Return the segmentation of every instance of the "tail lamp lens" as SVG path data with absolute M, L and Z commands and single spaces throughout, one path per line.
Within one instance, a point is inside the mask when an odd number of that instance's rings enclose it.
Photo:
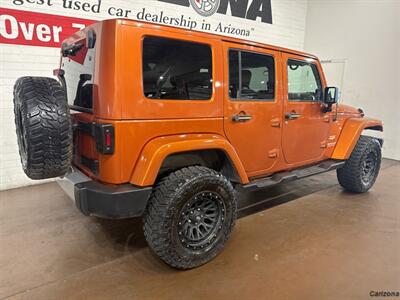
M 96 124 L 96 135 L 95 133 L 96 139 L 96 147 L 98 152 L 105 154 L 113 154 L 114 152 L 115 144 L 114 146 L 115 140 L 114 134 L 115 132 L 113 125 L 111 124 Z
M 111 142 L 111 133 L 108 131 L 107 130 L 105 134 L 106 138 L 106 144 L 105 142 L 106 147 L 111 147 L 112 143 Z

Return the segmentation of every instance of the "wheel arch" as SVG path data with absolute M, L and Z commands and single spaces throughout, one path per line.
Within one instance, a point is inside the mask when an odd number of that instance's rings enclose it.
M 160 137 L 153 139 L 146 144 L 141 153 L 132 175 L 130 183 L 140 186 L 149 186 L 154 184 L 158 177 L 166 174 L 177 169 L 193 165 L 201 165 L 219 171 L 231 181 L 245 184 L 249 181 L 243 166 L 236 152 L 231 144 L 222 136 L 210 134 L 194 134 L 192 135 L 179 135 Z
M 378 131 L 383 132 L 383 125 L 382 121 L 373 119 L 365 118 L 350 118 L 345 122 L 332 156 L 333 159 L 345 160 L 349 158 L 357 142 L 364 131 L 368 130 Z M 382 140 L 380 140 L 382 146 Z

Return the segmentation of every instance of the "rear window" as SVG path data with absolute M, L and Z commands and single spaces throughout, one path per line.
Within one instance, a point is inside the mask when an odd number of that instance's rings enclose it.
M 229 50 L 229 95 L 232 100 L 240 99 L 241 100 L 274 100 L 275 92 L 275 69 L 274 58 L 268 55 L 250 52 L 235 50 Z
M 143 79 L 144 93 L 147 98 L 154 99 L 196 100 L 207 100 L 211 98 L 212 94 L 212 52 L 210 46 L 202 44 L 171 39 L 155 37 L 146 37 L 143 42 Z
M 88 49 L 86 46 L 86 40 L 76 41 L 73 45 L 68 45 L 68 47 L 73 47 L 67 57 L 62 56 L 61 68 L 64 72 L 64 83 L 67 95 L 69 105 L 73 108 L 80 109 L 86 109 L 91 110 L 93 107 L 93 79 L 95 64 L 95 48 Z

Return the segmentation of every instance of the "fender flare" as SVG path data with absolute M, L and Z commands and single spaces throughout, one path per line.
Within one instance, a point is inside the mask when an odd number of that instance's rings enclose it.
M 236 152 L 233 147 L 224 137 L 213 134 L 187 134 L 185 135 L 176 135 L 159 137 L 151 140 L 144 147 L 137 162 L 131 177 L 130 183 L 139 186 L 150 186 L 154 184 L 161 166 L 164 161 L 169 155 L 184 152 L 199 150 L 222 150 L 226 154 L 236 171 L 241 183 L 245 184 L 249 182 L 246 172 Z
M 361 135 L 363 130 L 368 129 L 380 131 L 383 131 L 383 125 L 382 121 L 373 119 L 365 118 L 349 118 L 344 124 L 339 138 L 332 155 L 332 159 L 345 160 L 349 158 L 358 140 Z

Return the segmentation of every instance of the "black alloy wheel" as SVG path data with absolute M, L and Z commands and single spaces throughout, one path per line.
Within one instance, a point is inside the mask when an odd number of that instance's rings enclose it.
M 362 173 L 361 177 L 364 184 L 367 185 L 372 181 L 375 175 L 377 166 L 378 166 L 378 156 L 376 152 L 375 151 L 371 151 L 366 155 L 365 159 L 362 163 Z
M 181 242 L 183 246 L 194 250 L 205 248 L 212 244 L 212 243 L 222 231 L 222 225 L 225 215 L 225 206 L 221 199 L 221 196 L 214 192 L 208 191 L 201 192 L 192 197 L 184 207 L 181 212 L 181 217 L 178 224 L 178 233 L 181 238 Z

